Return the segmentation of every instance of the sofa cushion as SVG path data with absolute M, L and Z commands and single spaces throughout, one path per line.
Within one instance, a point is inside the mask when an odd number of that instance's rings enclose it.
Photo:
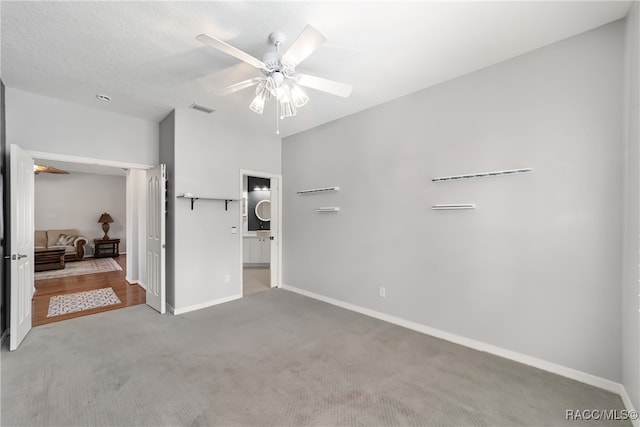
M 55 243 L 55 245 L 60 245 L 64 246 L 73 245 L 75 240 L 77 237 L 76 235 L 60 234 L 59 238 L 58 239 Z
M 34 246 L 40 248 L 46 248 L 47 246 L 47 231 L 45 230 L 37 230 L 35 231 L 34 240 Z
M 78 229 L 58 229 L 54 230 L 47 230 L 47 238 L 48 246 L 52 246 L 56 245 L 61 234 L 77 236 L 79 235 Z M 73 240 L 70 244 L 73 245 Z

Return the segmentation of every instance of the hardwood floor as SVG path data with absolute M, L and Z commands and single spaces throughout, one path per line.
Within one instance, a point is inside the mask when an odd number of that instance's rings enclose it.
M 122 268 L 122 271 L 118 271 L 103 273 L 39 280 L 35 281 L 36 291 L 32 300 L 32 325 L 36 326 L 97 313 L 145 303 L 146 295 L 144 289 L 136 284 L 130 284 L 125 280 L 126 274 L 126 255 L 114 258 Z M 122 303 L 118 304 L 47 318 L 49 304 L 49 300 L 52 296 L 111 287 Z

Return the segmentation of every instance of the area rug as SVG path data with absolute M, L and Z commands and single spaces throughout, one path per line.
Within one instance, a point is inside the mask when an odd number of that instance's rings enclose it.
M 47 317 L 51 317 L 90 309 L 98 307 L 102 307 L 121 303 L 121 302 L 111 287 L 94 290 L 81 292 L 70 294 L 54 296 L 50 298 Z
M 65 263 L 65 269 L 53 270 L 39 272 L 35 272 L 34 277 L 35 280 L 39 280 L 64 277 L 100 273 L 123 270 L 114 258 L 99 258 L 95 259 L 89 259 L 81 261 L 71 262 Z

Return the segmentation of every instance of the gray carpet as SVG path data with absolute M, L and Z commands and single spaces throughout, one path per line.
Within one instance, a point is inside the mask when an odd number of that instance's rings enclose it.
M 111 311 L 34 328 L 17 352 L 2 351 L 2 426 L 16 426 L 338 426 L 519 426 L 604 425 L 603 421 L 565 421 L 565 409 L 624 409 L 617 395 L 540 370 L 434 338 L 282 290 L 274 289 L 229 303 L 183 315 L 159 315 L 144 305 Z M 624 422 L 606 422 L 606 426 L 631 425 Z

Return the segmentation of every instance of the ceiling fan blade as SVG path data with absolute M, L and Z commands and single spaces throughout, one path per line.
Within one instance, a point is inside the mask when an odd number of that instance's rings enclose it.
M 54 167 L 42 165 L 34 165 L 34 170 L 35 174 L 43 173 L 62 174 L 69 174 L 69 172 L 68 172 Z
M 299 85 L 322 91 L 345 98 L 349 96 L 352 91 L 352 86 L 347 84 L 342 83 L 322 78 L 305 74 L 296 74 L 295 79 Z
M 285 53 L 282 58 L 282 62 L 293 67 L 295 67 L 305 59 L 327 40 L 326 36 L 318 30 L 308 24 L 302 32 Z
M 214 48 L 222 52 L 234 57 L 255 67 L 260 69 L 265 68 L 265 64 L 261 61 L 245 52 L 230 45 L 222 41 L 204 34 L 201 34 L 196 37 L 197 40 Z
M 256 77 L 251 79 L 250 79 L 236 83 L 232 85 L 219 89 L 215 94 L 219 96 L 224 96 L 244 89 L 253 86 L 257 84 L 261 81 L 267 79 L 263 77 Z

